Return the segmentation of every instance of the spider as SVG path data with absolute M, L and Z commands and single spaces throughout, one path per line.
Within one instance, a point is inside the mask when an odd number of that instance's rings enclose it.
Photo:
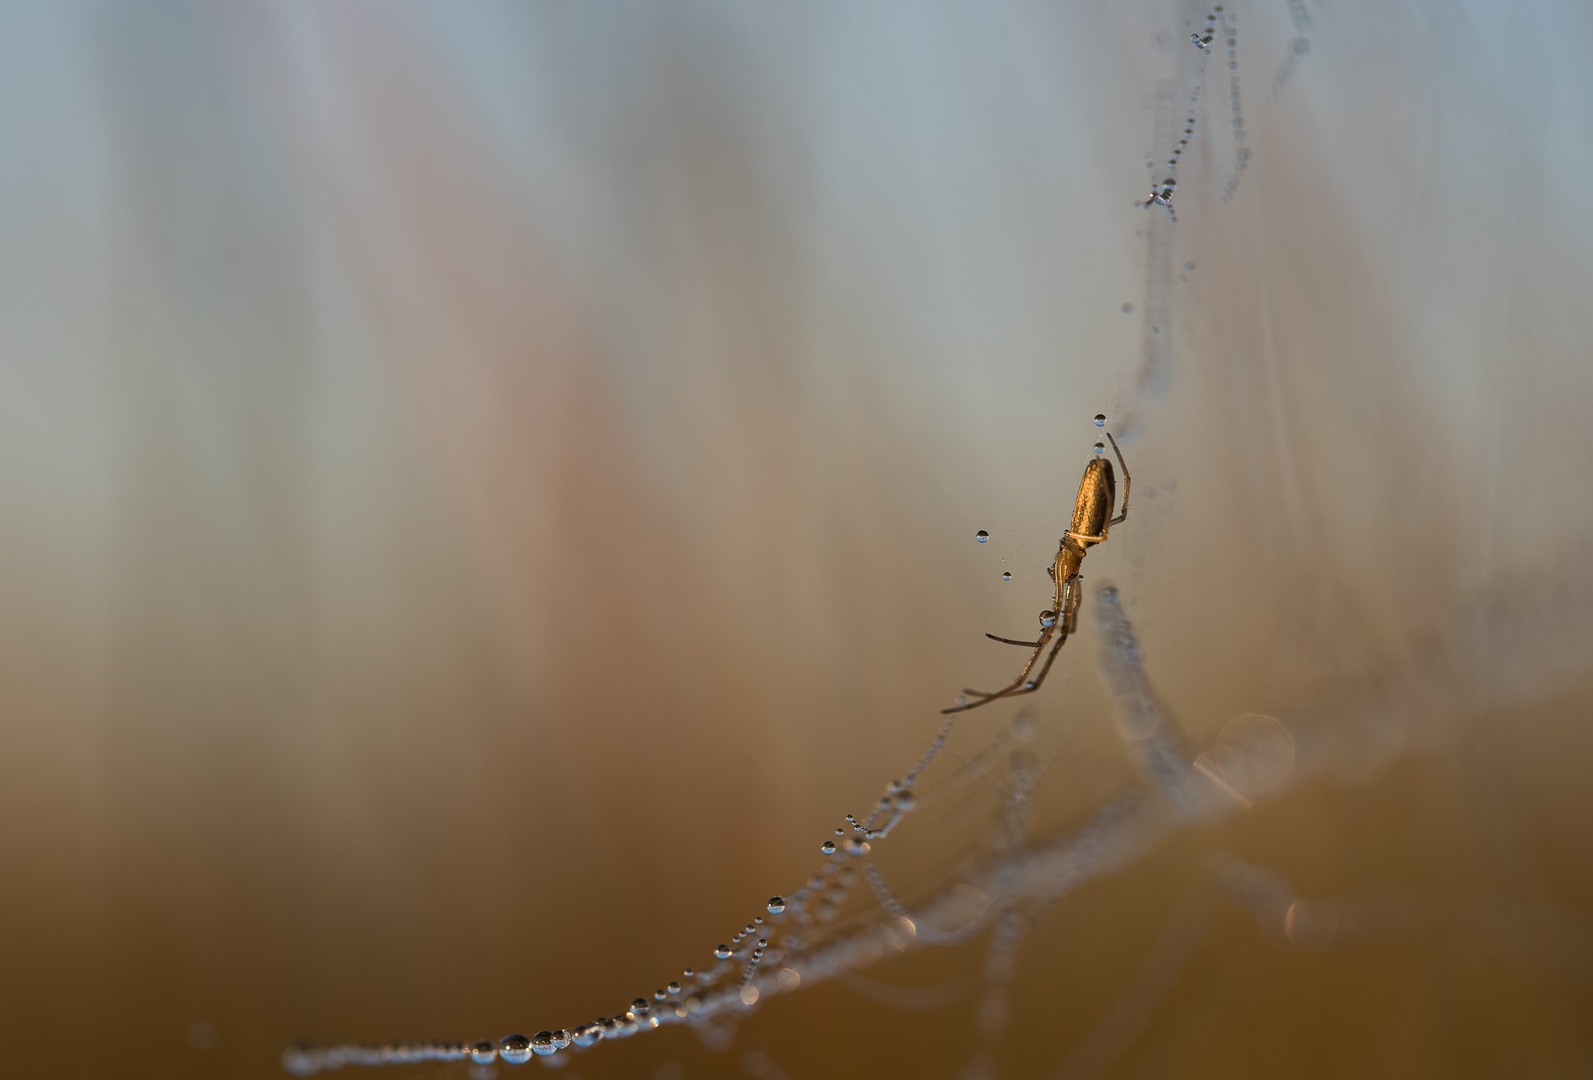
M 1070 527 L 1060 542 L 1058 552 L 1048 572 L 1056 583 L 1053 606 L 1039 615 L 1041 632 L 1037 641 L 1019 641 L 986 633 L 994 641 L 1034 649 L 1030 659 L 1015 681 L 1003 689 L 991 693 L 967 689 L 963 693 L 975 700 L 960 700 L 955 706 L 941 710 L 944 715 L 972 709 L 999 699 L 1034 692 L 1042 684 L 1069 635 L 1075 630 L 1081 597 L 1080 568 L 1090 545 L 1106 541 L 1110 528 L 1126 520 L 1131 478 L 1115 440 L 1110 433 L 1106 434 L 1124 474 L 1125 488 L 1119 515 L 1110 518 L 1115 499 L 1115 477 L 1110 461 L 1100 456 L 1088 462 L 1079 487 Z M 1029 675 L 1053 636 L 1057 639 L 1037 676 L 1031 681 Z M 1097 453 L 1105 449 L 1097 442 Z

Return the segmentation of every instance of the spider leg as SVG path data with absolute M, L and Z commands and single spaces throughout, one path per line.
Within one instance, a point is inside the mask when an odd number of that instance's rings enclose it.
M 986 637 L 999 642 L 1026 647 L 1035 648 L 1042 645 L 1041 641 L 1031 642 L 1018 641 L 986 633 Z
M 1038 690 L 1051 669 L 1059 653 L 1069 636 L 1067 630 L 1063 629 L 1060 633 L 1037 677 L 1032 681 L 1026 681 L 1026 676 L 1038 658 L 1040 649 L 1024 671 L 1012 685 L 1000 691 L 981 695 L 980 699 L 961 706 L 942 710 L 943 714 L 965 711 L 1001 699 L 1031 693 Z M 970 693 L 975 691 L 964 691 Z
M 1022 688 L 1049 640 L 1057 631 L 1059 623 L 1045 629 L 1035 646 L 1035 650 L 1022 672 L 1014 682 L 1002 690 L 990 693 L 980 694 L 978 700 L 941 710 L 942 714 L 950 714 L 972 709 L 1017 692 L 1024 692 Z
M 1024 683 L 1020 686 L 1012 687 L 991 696 L 990 700 L 1015 696 L 1036 692 L 1044 682 L 1069 634 L 1064 630 L 1059 635 L 1039 673 L 1034 680 Z
M 1113 436 L 1108 432 L 1107 437 L 1110 442 L 1124 474 L 1124 493 L 1121 505 L 1121 513 L 1107 524 L 1109 528 L 1125 521 L 1128 511 L 1128 504 L 1131 487 L 1131 476 Z

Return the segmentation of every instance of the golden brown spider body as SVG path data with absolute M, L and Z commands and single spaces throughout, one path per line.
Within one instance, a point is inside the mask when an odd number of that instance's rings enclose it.
M 1079 571 L 1091 545 L 1106 541 L 1110 528 L 1126 519 L 1131 477 L 1113 436 L 1106 435 L 1124 472 L 1125 488 L 1121 511 L 1115 519 L 1111 515 L 1115 500 L 1115 478 L 1111 462 L 1100 456 L 1088 462 L 1079 486 L 1069 530 L 1062 537 L 1053 565 L 1048 569 L 1055 583 L 1053 606 L 1040 614 L 1041 633 L 1037 641 L 1020 641 L 987 634 L 993 641 L 1033 648 L 1032 656 L 1016 680 L 1004 689 L 995 692 L 963 691 L 975 700 L 963 700 L 942 712 L 946 714 L 969 710 L 999 699 L 1034 692 L 1043 682 L 1064 643 L 1075 629 L 1081 598 Z M 1039 674 L 1031 681 L 1030 674 L 1053 636 L 1056 640 Z

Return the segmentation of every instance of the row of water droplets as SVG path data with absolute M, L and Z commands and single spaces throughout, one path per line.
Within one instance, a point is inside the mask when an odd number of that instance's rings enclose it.
M 348 1065 L 405 1065 L 431 1062 L 517 1065 L 571 1048 L 589 1048 L 604 1040 L 623 1038 L 673 1023 L 692 1023 L 712 1046 L 713 1020 L 732 1010 L 752 1008 L 769 990 L 792 991 L 802 982 L 799 969 L 791 965 L 824 941 L 823 925 L 834 921 L 858 875 L 845 864 L 869 856 L 872 841 L 883 839 L 918 805 L 914 784 L 944 746 L 955 719 L 949 716 L 919 760 L 901 779 L 892 781 L 866 818 L 847 813 L 842 827 L 819 845 L 827 860 L 823 868 L 793 893 L 769 897 L 763 911 L 713 949 L 715 964 L 707 970 L 683 969 L 683 981 L 671 981 L 648 997 L 636 997 L 624 1011 L 567 1029 L 541 1030 L 534 1035 L 512 1034 L 495 1041 L 312 1045 L 301 1043 L 285 1049 L 282 1060 L 288 1073 L 303 1076 Z M 783 964 L 770 979 L 759 979 L 760 968 Z
M 1194 134 L 1197 108 L 1207 59 L 1220 34 L 1227 49 L 1230 78 L 1230 104 L 1233 116 L 1235 141 L 1240 145 L 1236 156 L 1235 169 L 1223 191 L 1224 202 L 1231 197 L 1249 157 L 1249 151 L 1243 147 L 1244 133 L 1238 93 L 1237 58 L 1237 28 L 1230 23 L 1230 17 L 1221 5 L 1216 5 L 1207 17 L 1204 33 L 1191 33 L 1190 43 L 1203 54 L 1194 79 L 1185 126 L 1166 164 L 1166 176 L 1159 184 L 1154 182 L 1145 200 L 1136 204 L 1143 207 L 1161 206 L 1173 213 L 1172 200 L 1177 186 L 1176 169 Z

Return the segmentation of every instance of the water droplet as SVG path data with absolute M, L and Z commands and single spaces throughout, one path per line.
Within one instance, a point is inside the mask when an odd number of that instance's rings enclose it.
M 966 697 L 963 695 L 958 695 L 955 699 L 955 705 L 962 706 L 966 704 Z
M 501 1039 L 499 1046 L 499 1054 L 504 1061 L 513 1064 L 523 1064 L 531 1058 L 533 1052 L 530 1038 L 520 1034 L 516 1034 Z
M 729 945 L 722 943 L 715 948 L 715 957 L 721 960 L 728 959 L 731 955 L 732 951 Z
M 1005 581 L 1011 581 L 1013 576 L 1010 570 L 1002 573 L 1002 579 Z
M 1056 613 L 1047 609 L 1039 614 L 1039 622 L 1042 628 L 1049 628 L 1055 625 L 1057 620 Z
M 593 1045 L 602 1038 L 603 1029 L 600 1022 L 596 1022 L 579 1026 L 572 1035 L 572 1041 L 576 1046 L 587 1047 Z
M 285 1070 L 294 1076 L 310 1076 L 320 1070 L 320 1055 L 308 1046 L 302 1043 L 287 1047 L 283 1052 L 281 1061 Z
M 694 977 L 695 973 L 693 968 L 687 967 L 683 972 L 683 976 L 689 979 L 690 978 Z
M 556 1052 L 552 1033 L 544 1030 L 537 1033 L 531 1040 L 531 1050 L 538 1056 L 550 1056 Z
M 645 998 L 638 997 L 632 1001 L 629 1011 L 633 1013 L 639 1018 L 647 1014 L 649 1006 Z
M 759 1000 L 759 991 L 756 986 L 749 984 L 740 989 L 739 997 L 743 1005 L 751 1007 Z
M 782 896 L 774 896 L 769 899 L 766 906 L 768 911 L 772 914 L 781 914 L 785 909 L 785 902 Z
M 665 999 L 667 995 L 667 991 L 661 988 L 654 991 L 654 999 L 657 1001 L 661 1001 Z
M 497 1052 L 495 1047 L 490 1041 L 482 1040 L 473 1044 L 470 1050 L 470 1057 L 473 1062 L 480 1065 L 487 1065 L 493 1063 Z
M 979 530 L 976 534 L 976 541 L 982 544 L 988 542 L 989 538 L 989 533 L 984 530 Z
M 1106 447 L 1104 442 L 1098 441 L 1094 446 L 1094 452 L 1098 455 L 1104 454 Z
M 1106 422 L 1106 418 L 1105 414 L 1097 413 L 1094 418 L 1094 422 L 1097 427 L 1104 427 Z
M 834 854 L 836 847 L 833 841 L 826 840 L 821 846 L 821 852 L 826 855 Z
M 900 811 L 907 812 L 913 810 L 916 806 L 916 796 L 909 790 L 900 792 L 897 796 L 895 801 L 897 807 Z
M 844 829 L 838 827 L 835 831 L 835 836 L 840 836 L 844 835 Z
M 1121 305 L 1122 314 L 1131 314 L 1134 310 L 1134 304 L 1126 302 Z

